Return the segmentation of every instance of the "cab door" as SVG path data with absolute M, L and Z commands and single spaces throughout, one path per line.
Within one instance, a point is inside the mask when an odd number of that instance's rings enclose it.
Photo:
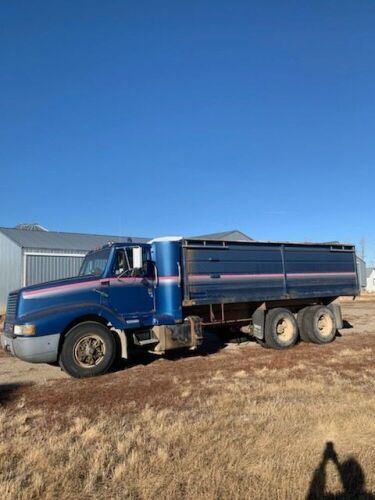
M 142 254 L 144 265 L 142 269 L 133 269 L 132 247 L 117 248 L 114 258 L 110 277 L 102 279 L 101 289 L 107 296 L 107 305 L 119 315 L 123 316 L 125 320 L 129 320 L 129 326 L 132 322 L 135 327 L 147 324 L 152 320 L 152 315 L 155 309 L 154 304 L 154 284 L 152 266 L 146 265 L 150 260 L 150 251 L 148 246 L 142 246 Z

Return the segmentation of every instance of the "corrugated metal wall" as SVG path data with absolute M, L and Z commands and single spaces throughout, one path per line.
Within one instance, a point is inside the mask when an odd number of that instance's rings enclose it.
M 26 251 L 24 260 L 26 267 L 24 273 L 25 285 L 27 286 L 53 280 L 76 276 L 78 273 L 81 265 L 84 258 L 84 254 L 78 255 L 77 253 L 73 254 L 73 252 L 64 252 L 62 255 L 62 251 L 46 252 L 46 255 L 33 250 L 31 255 Z
M 366 272 L 366 264 L 364 260 L 361 257 L 357 256 L 356 259 L 357 262 L 358 276 L 361 288 L 365 288 L 366 286 L 367 279 Z
M 8 293 L 12 290 L 19 288 L 21 285 L 21 248 L 0 232 L 0 310 L 6 305 Z

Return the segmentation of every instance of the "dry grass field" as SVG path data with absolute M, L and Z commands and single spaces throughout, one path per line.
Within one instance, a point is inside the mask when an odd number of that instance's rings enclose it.
M 300 344 L 291 350 L 280 352 L 264 349 L 253 342 L 223 346 L 219 341 L 208 343 L 200 353 L 166 358 L 141 357 L 127 368 L 96 379 L 76 380 L 67 378 L 55 367 L 35 367 L 29 373 L 32 384 L 24 385 L 30 365 L 2 356 L 0 360 L 0 498 L 11 499 L 50 498 L 190 498 L 194 499 L 241 498 L 261 499 L 322 498 L 375 498 L 371 492 L 375 492 L 375 300 L 368 299 L 342 304 L 347 326 L 335 342 L 327 346 Z

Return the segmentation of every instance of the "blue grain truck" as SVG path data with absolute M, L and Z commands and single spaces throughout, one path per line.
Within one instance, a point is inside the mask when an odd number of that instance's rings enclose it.
M 158 238 L 148 244 L 114 243 L 88 254 L 77 277 L 27 287 L 9 294 L 2 342 L 4 349 L 21 359 L 32 362 L 59 363 L 62 368 L 73 377 L 84 377 L 102 374 L 109 370 L 117 357 L 128 358 L 133 349 L 144 349 L 158 353 L 177 348 L 196 348 L 202 341 L 203 333 L 207 327 L 237 323 L 264 346 L 280 349 L 292 347 L 299 340 L 321 344 L 331 342 L 342 325 L 340 306 L 333 301 L 340 296 L 357 296 L 359 289 L 354 246 L 342 244 L 298 244 L 292 243 L 208 241 L 198 239 Z

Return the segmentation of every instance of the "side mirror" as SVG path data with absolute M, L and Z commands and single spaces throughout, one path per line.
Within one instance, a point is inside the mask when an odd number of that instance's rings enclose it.
M 140 269 L 143 267 L 142 248 L 143 247 L 133 247 L 132 251 L 133 255 L 133 268 L 136 269 Z

